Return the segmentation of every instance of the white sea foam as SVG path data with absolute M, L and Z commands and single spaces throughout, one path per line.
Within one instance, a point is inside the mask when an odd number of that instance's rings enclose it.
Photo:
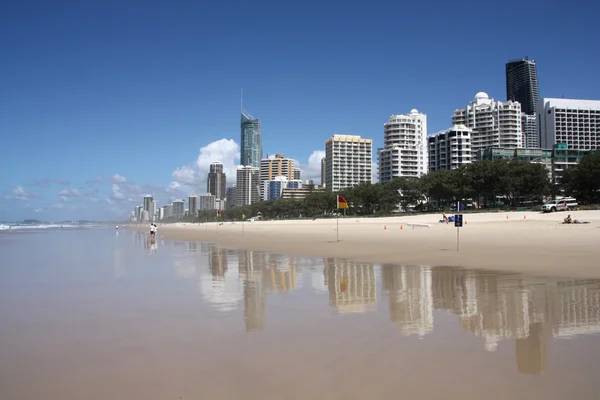
M 83 225 L 61 224 L 50 224 L 28 225 L 24 225 L 14 224 L 8 225 L 0 224 L 0 231 L 5 230 L 11 230 L 34 229 L 51 229 L 70 228 L 74 228 L 87 227 Z

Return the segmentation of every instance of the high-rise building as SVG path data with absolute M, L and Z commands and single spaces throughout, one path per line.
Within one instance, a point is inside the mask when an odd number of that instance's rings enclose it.
M 326 173 L 325 175 L 326 169 L 326 157 L 323 157 L 321 160 L 321 185 L 322 187 L 326 187 Z
M 403 115 L 392 115 L 384 125 L 384 147 L 378 150 L 379 183 L 385 183 L 390 181 L 396 177 L 406 176 L 413 177 L 420 177 L 427 173 L 428 167 L 427 134 L 427 116 L 414 109 L 409 114 Z
M 283 176 L 290 180 L 294 179 L 294 160 L 289 158 L 285 158 L 283 154 L 276 154 L 274 158 L 269 158 L 261 160 L 260 165 L 260 180 L 265 181 L 272 180 L 279 176 Z
M 156 219 L 157 209 L 157 205 L 155 200 L 151 200 L 153 201 L 150 204 L 150 209 L 148 210 L 149 216 L 150 221 L 155 221 Z
M 301 169 L 296 167 L 297 168 L 293 168 L 293 180 L 301 180 Z
M 178 219 L 183 218 L 185 214 L 185 201 L 183 200 L 176 200 L 172 202 L 172 216 Z
M 140 222 L 142 217 L 143 205 L 140 205 L 135 207 L 135 217 L 136 221 Z
M 600 150 L 600 100 L 557 99 L 553 98 L 542 98 L 538 103 L 537 117 L 540 142 L 540 147 L 549 149 L 558 144 L 566 144 L 570 150 Z
M 226 196 L 226 175 L 224 172 L 223 163 L 216 161 L 211 164 L 208 176 L 207 185 L 207 192 L 213 195 L 218 199 L 223 200 Z
M 192 194 L 188 199 L 188 206 L 189 214 L 193 216 L 197 216 L 199 208 L 198 202 L 198 198 L 199 197 L 194 194 Z
M 529 148 L 539 148 L 539 142 L 537 126 L 537 115 L 529 115 L 521 112 L 521 125 L 523 136 L 523 143 L 524 147 Z
M 523 147 L 523 138 L 521 128 L 521 108 L 520 103 L 511 101 L 503 102 L 496 101 L 483 92 L 479 92 L 468 106 L 463 109 L 456 109 L 452 118 L 453 125 L 464 125 L 473 130 L 471 138 L 471 149 L 473 154 L 480 150 L 490 147 L 519 148 Z
M 205 211 L 216 210 L 217 208 L 217 200 L 215 196 L 211 194 L 204 194 L 199 196 L 199 210 L 201 211 Z
M 241 165 L 246 166 L 250 166 L 260 168 L 260 162 L 262 158 L 262 144 L 261 125 L 259 120 L 255 118 L 246 111 L 242 109 L 241 116 Z
M 173 206 L 172 204 L 168 204 L 163 207 L 164 209 L 164 217 L 165 219 L 172 218 L 173 216 Z
M 355 135 L 347 135 L 335 134 L 325 142 L 326 148 L 326 186 L 329 191 L 336 192 L 345 188 L 352 187 L 364 182 L 371 182 L 372 160 L 372 139 L 368 139 Z
M 236 183 L 236 193 L 237 197 L 236 204 L 238 206 L 248 205 L 260 201 L 260 175 L 259 168 L 248 166 L 237 166 Z
M 162 220 L 165 219 L 165 207 L 160 207 L 159 209 L 158 216 L 158 220 Z
M 143 205 L 143 210 L 146 211 L 150 211 L 151 206 L 153 199 L 154 198 L 150 195 L 146 195 L 144 198 Z
M 435 134 L 428 137 L 429 149 L 429 171 L 431 172 L 443 169 L 451 170 L 456 169 L 463 165 L 471 163 L 471 138 L 472 130 L 463 125 L 455 125 L 449 129 Z
M 537 103 L 539 99 L 539 92 L 536 65 L 535 60 L 530 60 L 527 58 L 512 60 L 506 64 L 506 96 L 507 100 L 521 103 L 521 111 L 528 115 L 534 115 L 536 112 Z
M 227 188 L 226 199 L 227 199 L 226 204 L 226 208 L 229 209 L 236 207 L 237 203 L 237 196 L 236 185 L 231 185 Z

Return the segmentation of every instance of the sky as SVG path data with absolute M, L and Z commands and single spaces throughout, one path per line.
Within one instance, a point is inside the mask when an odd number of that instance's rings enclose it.
M 303 179 L 320 179 L 320 164 L 325 140 L 335 133 L 355 134 L 374 139 L 374 155 L 383 142 L 383 125 L 391 114 L 404 114 L 415 108 L 427 115 L 429 134 L 449 127 L 454 109 L 465 107 L 480 90 L 499 100 L 506 100 L 504 70 L 507 60 L 528 56 L 537 62 L 541 97 L 600 99 L 597 67 L 600 62 L 596 38 L 600 37 L 599 3 L 575 0 L 565 4 L 545 1 L 463 2 L 422 1 L 408 4 L 386 1 L 188 1 L 31 1 L 5 2 L 0 9 L 0 222 L 32 218 L 50 221 L 73 219 L 123 220 L 147 193 L 153 195 L 160 206 L 172 200 L 206 192 L 206 175 L 210 161 L 223 161 L 230 183 L 234 183 L 240 140 L 240 93 L 243 88 L 243 106 L 262 122 L 264 155 L 281 153 L 300 162 Z

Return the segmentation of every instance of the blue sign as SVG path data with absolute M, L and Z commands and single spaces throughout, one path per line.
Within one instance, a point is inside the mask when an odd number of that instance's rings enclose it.
M 462 227 L 463 225 L 463 215 L 461 214 L 457 214 L 454 219 L 455 227 Z

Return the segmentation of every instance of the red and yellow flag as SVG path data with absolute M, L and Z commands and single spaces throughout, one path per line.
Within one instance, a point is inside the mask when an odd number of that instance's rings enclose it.
M 220 217 L 222 215 L 222 211 L 221 210 L 217 210 L 217 217 Z
M 337 208 L 340 209 L 348 209 L 349 207 L 347 202 L 344 198 L 344 197 L 338 195 L 337 198 Z

